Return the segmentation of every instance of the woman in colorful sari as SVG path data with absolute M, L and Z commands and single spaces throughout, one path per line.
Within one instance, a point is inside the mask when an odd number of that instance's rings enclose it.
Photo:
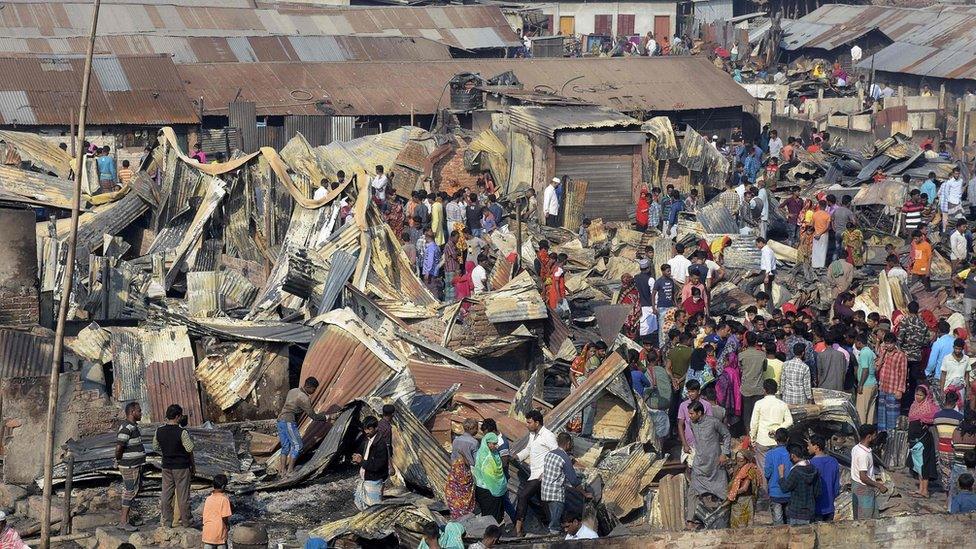
M 847 259 L 853 266 L 859 268 L 864 266 L 864 239 L 862 231 L 852 222 L 842 236 L 842 241 Z
M 474 287 L 472 279 L 472 273 L 475 267 L 475 263 L 472 261 L 467 261 L 465 264 L 465 269 L 464 273 L 454 277 L 452 281 L 456 300 L 461 300 L 466 298 L 473 294 Z
M 450 511 L 452 521 L 473 512 L 475 508 L 475 487 L 472 472 L 475 462 L 475 457 L 478 447 L 478 441 L 473 437 L 478 431 L 478 422 L 469 418 L 463 422 L 464 432 L 452 440 L 451 467 L 448 474 L 445 489 L 445 502 Z
M 625 305 L 630 305 L 631 309 L 621 331 L 632 340 L 638 341 L 641 315 L 640 297 L 632 275 L 626 273 L 621 276 L 621 288 L 619 296 L 619 303 Z
M 936 452 L 934 440 L 930 429 L 934 423 L 935 414 L 939 411 L 939 407 L 935 402 L 928 386 L 924 385 L 919 385 L 915 393 L 915 398 L 911 405 L 909 413 L 908 446 L 909 450 L 906 463 L 913 477 L 919 480 L 919 489 L 910 495 L 917 498 L 929 498 L 928 486 L 929 481 L 938 478 Z
M 731 504 L 730 523 L 730 528 L 742 528 L 751 526 L 753 522 L 756 501 L 758 493 L 760 475 L 751 451 L 746 448 L 735 452 L 736 470 L 730 484 L 728 495 L 728 500 Z
M 475 483 L 475 495 L 481 515 L 493 517 L 500 525 L 504 514 L 504 498 L 507 488 L 507 483 L 498 449 L 498 434 L 490 432 L 483 436 L 477 455 L 473 472 Z

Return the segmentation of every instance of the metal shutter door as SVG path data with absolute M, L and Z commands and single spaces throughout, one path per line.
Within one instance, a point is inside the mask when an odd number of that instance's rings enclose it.
M 560 147 L 556 149 L 556 175 L 560 177 L 566 175 L 573 179 L 582 179 L 588 182 L 587 195 L 583 210 L 585 217 L 594 218 L 600 217 L 606 220 L 626 221 L 634 207 L 632 196 L 633 146 L 608 146 L 606 147 Z

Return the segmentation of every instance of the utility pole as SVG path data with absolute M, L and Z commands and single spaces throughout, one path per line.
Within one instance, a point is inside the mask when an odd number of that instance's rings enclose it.
M 40 548 L 46 549 L 50 548 L 51 528 L 51 516 L 55 430 L 59 388 L 60 369 L 62 364 L 65 326 L 72 288 L 77 242 L 82 176 L 84 172 L 84 153 L 81 146 L 85 137 L 90 76 L 100 4 L 100 0 L 94 0 L 89 41 L 86 54 L 80 98 L 77 141 L 79 148 L 77 152 L 78 164 L 75 171 L 71 221 L 66 263 L 62 283 L 61 299 L 59 306 L 49 384 L 48 406 L 45 436 L 44 478 L 41 523 Z

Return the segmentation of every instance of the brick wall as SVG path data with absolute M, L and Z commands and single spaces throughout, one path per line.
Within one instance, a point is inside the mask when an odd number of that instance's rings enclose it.
M 602 539 L 592 542 L 560 542 L 559 547 L 594 547 L 622 549 L 645 549 L 649 547 L 713 548 L 740 547 L 793 548 L 827 548 L 874 547 L 897 548 L 946 547 L 971 547 L 973 542 L 973 532 L 976 527 L 976 513 L 955 515 L 929 514 L 860 521 L 841 521 L 804 526 L 761 527 L 694 532 L 665 532 L 641 534 L 632 531 L 629 535 Z M 507 547 L 550 547 L 551 543 L 511 545 Z
M 466 148 L 458 148 L 440 160 L 434 165 L 433 174 L 434 181 L 438 190 L 442 190 L 452 194 L 462 187 L 468 187 L 470 191 L 476 191 L 477 173 L 468 172 L 464 167 L 463 156 Z
M 30 326 L 38 324 L 39 318 L 39 307 L 38 296 L 32 287 L 22 287 L 18 289 L 6 289 L 0 288 L 0 325 L 13 326 Z

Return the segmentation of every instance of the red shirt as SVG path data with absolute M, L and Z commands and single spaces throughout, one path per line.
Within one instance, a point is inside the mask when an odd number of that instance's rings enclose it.
M 907 373 L 907 358 L 904 352 L 896 347 L 889 350 L 882 348 L 878 353 L 876 361 L 877 368 L 876 375 L 879 390 L 888 393 L 902 392 L 906 389 Z
M 649 222 L 649 202 L 643 195 L 638 202 L 636 212 L 636 223 L 641 226 L 647 226 Z
M 689 317 L 700 312 L 704 312 L 706 302 L 703 298 L 696 302 L 692 299 L 687 299 L 681 302 L 682 307 Z

